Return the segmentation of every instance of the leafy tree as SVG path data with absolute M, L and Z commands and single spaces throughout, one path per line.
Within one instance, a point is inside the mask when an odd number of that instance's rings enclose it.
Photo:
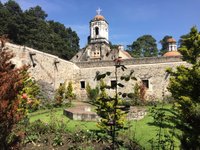
M 99 87 L 98 86 L 93 89 L 91 87 L 89 84 L 90 83 L 87 83 L 86 88 L 87 95 L 89 99 L 91 102 L 95 102 L 97 99 L 99 95 Z
M 0 119 L 0 131 L 1 129 L 0 136 L 0 145 L 1 149 L 5 150 L 13 148 L 20 137 L 19 136 L 14 140 L 17 140 L 10 143 L 8 142 L 8 138 L 16 124 L 23 118 L 24 114 L 24 112 L 19 110 L 20 106 L 19 107 L 20 101 L 18 97 L 19 92 L 23 89 L 23 85 L 22 82 L 24 78 L 27 78 L 28 74 L 23 72 L 27 70 L 25 66 L 21 68 L 14 68 L 14 64 L 11 63 L 10 59 L 14 56 L 11 51 L 3 49 L 4 42 L 1 37 L 0 61 Z
M 86 87 L 87 96 L 90 97 L 90 93 L 92 88 L 91 87 L 89 83 L 88 84 L 87 82 Z
M 128 46 L 129 50 L 133 51 L 132 52 L 132 56 L 135 57 L 151 57 L 156 56 L 158 55 L 158 51 L 156 41 L 151 35 L 144 35 L 140 37 L 130 45 Z
M 48 15 L 45 13 L 45 10 L 44 12 L 40 6 L 34 6 L 36 7 L 32 7 L 24 13 L 26 13 L 26 14 L 34 17 L 35 18 L 37 19 L 35 20 L 43 20 L 44 21 Z
M 62 24 L 58 22 L 50 21 L 48 21 L 48 23 L 50 27 L 56 34 L 53 34 L 52 33 L 50 41 L 51 39 L 52 43 L 54 43 L 57 45 L 52 45 L 54 49 L 54 53 L 62 58 L 67 59 L 69 59 L 74 56 L 77 51 L 78 51 L 79 47 L 79 39 L 76 33 L 77 32 L 72 31 L 72 29 L 71 28 L 67 28 Z
M 175 113 L 174 113 L 173 109 L 168 108 L 164 108 L 164 101 L 161 106 L 153 105 L 155 106 L 150 109 L 150 114 L 153 118 L 153 122 L 149 122 L 148 124 L 152 125 L 157 127 L 157 132 L 156 136 L 149 140 L 149 141 L 151 145 L 151 149 L 162 150 L 174 150 L 176 146 L 174 138 L 175 134 L 175 125 L 170 121 L 177 119 L 173 117 Z
M 68 84 L 67 89 L 65 95 L 66 98 L 70 100 L 71 103 L 71 100 L 75 98 L 76 97 L 74 93 L 73 92 L 73 88 L 71 80 Z
M 2 26 L 0 30 L 2 31 L 1 34 L 2 35 L 7 34 L 9 39 L 14 40 L 12 41 L 17 42 L 17 40 L 19 37 L 21 29 L 20 25 L 22 21 L 21 18 L 23 13 L 20 7 L 15 1 L 10 0 L 4 4 L 5 5 L 0 8 L 1 9 L 0 12 L 1 20 L 2 22 L 0 23 Z
M 165 54 L 168 50 L 168 44 L 167 40 L 173 37 L 171 36 L 168 35 L 164 36 L 164 37 L 160 42 L 162 46 L 162 48 L 161 48 L 159 53 L 161 56 Z
M 104 81 L 103 80 L 106 76 L 110 76 L 112 72 L 107 72 L 102 74 L 99 72 L 97 72 L 96 77 L 97 81 L 100 81 L 100 92 L 99 97 L 95 102 L 97 113 L 101 118 L 99 123 L 98 121 L 98 126 L 101 130 L 112 138 L 112 149 L 115 149 L 118 133 L 121 129 L 125 129 L 125 126 L 126 114 L 128 111 L 128 107 L 123 105 L 124 104 L 122 100 L 122 98 L 128 97 L 130 98 L 135 95 L 132 93 L 124 93 L 118 92 L 118 87 L 124 88 L 124 85 L 118 82 L 118 68 L 121 68 L 123 72 L 127 68 L 123 65 L 121 65 L 121 59 L 119 58 L 115 60 L 115 73 L 116 83 L 114 83 L 110 86 L 106 85 Z M 133 71 L 131 71 L 130 74 L 119 77 L 121 81 L 128 81 L 131 79 L 135 79 L 135 78 L 131 76 L 133 75 Z M 113 89 L 115 90 L 115 94 L 113 97 L 108 95 L 106 92 L 107 89 Z
M 27 99 L 28 101 L 27 108 L 25 109 L 29 109 L 27 111 L 31 112 L 35 111 L 39 109 L 39 107 L 41 100 L 42 97 L 40 89 L 35 80 L 32 79 L 28 77 L 27 78 L 23 80 L 23 85 L 24 87 L 21 92 L 20 90 L 19 98 L 22 102 L 24 99 L 22 95 L 26 95 L 27 98 L 25 100 Z M 23 104 L 24 103 L 20 104 L 23 105 Z
M 146 97 L 146 88 L 143 83 L 139 82 L 141 83 L 136 83 L 134 86 L 133 91 L 134 89 L 134 95 L 132 99 L 131 98 L 132 102 L 132 105 L 140 105 L 145 103 Z
M 55 100 L 55 104 L 58 106 L 61 106 L 63 102 L 65 99 L 66 87 L 66 83 L 62 83 L 64 84 L 60 84 L 60 85 L 56 91 L 55 95 L 55 99 L 54 97 Z
M 7 34 L 11 42 L 18 44 L 23 45 L 37 49 L 41 51 L 56 55 L 64 59 L 71 59 L 79 49 L 79 38 L 75 32 L 71 28 L 67 28 L 62 24 L 58 22 L 50 21 L 46 20 L 47 15 L 45 11 L 39 6 L 32 7 L 27 10 L 22 11 L 19 5 L 13 0 L 10 0 L 4 4 L 0 3 L 0 35 L 4 35 Z
M 177 67 L 176 72 L 171 69 L 166 70 L 171 74 L 170 83 L 168 88 L 172 95 L 175 99 L 175 109 L 177 113 L 177 119 L 180 119 L 176 123 L 176 127 L 182 131 L 182 136 L 180 137 L 182 149 L 200 149 L 200 123 L 199 125 L 200 119 L 200 63 L 199 59 L 200 55 L 200 34 L 196 27 L 192 27 L 190 33 L 185 36 L 181 36 L 181 44 L 179 50 L 182 55 L 184 60 L 190 63 L 190 67 L 182 66 Z

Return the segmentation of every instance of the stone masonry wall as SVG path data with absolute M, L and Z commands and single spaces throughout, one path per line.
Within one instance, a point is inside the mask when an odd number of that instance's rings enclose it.
M 149 87 L 147 90 L 147 98 L 150 99 L 156 98 L 157 99 L 162 99 L 164 95 L 165 96 L 169 96 L 171 94 L 167 91 L 167 87 L 169 80 L 169 74 L 166 73 L 166 68 L 170 67 L 174 68 L 180 65 L 186 65 L 186 63 L 184 62 L 170 62 L 166 63 L 146 64 L 130 65 L 126 65 L 127 69 L 125 72 L 124 72 L 119 69 L 118 72 L 119 78 L 122 74 L 123 75 L 129 74 L 131 70 L 134 70 L 134 75 L 137 79 L 137 81 L 129 80 L 131 81 L 126 82 L 122 82 L 125 86 L 125 87 L 121 89 L 119 87 L 119 91 L 124 92 L 133 92 L 134 85 L 136 82 L 140 82 L 142 80 L 148 80 L 149 82 Z M 109 78 L 105 78 L 105 82 L 109 85 L 110 85 L 112 80 L 115 80 L 114 73 L 114 66 L 110 66 L 106 67 L 102 67 L 82 68 L 80 69 L 79 74 L 76 78 L 81 81 L 85 81 L 85 83 L 89 83 L 94 89 L 97 84 L 98 86 L 98 82 L 94 79 L 97 71 L 101 72 L 99 73 L 104 73 L 108 71 L 112 72 L 111 76 Z M 86 91 L 83 89 L 79 89 L 79 92 L 76 93 L 83 93 Z M 112 93 L 115 91 L 111 90 L 108 90 L 108 93 Z
M 86 62 L 77 62 L 76 64 L 59 58 L 55 56 L 48 54 L 26 47 L 7 43 L 6 46 L 14 52 L 16 56 L 12 61 L 18 66 L 20 66 L 23 64 L 29 64 L 32 66 L 29 70 L 31 76 L 36 79 L 36 80 L 42 88 L 44 92 L 48 97 L 52 99 L 54 91 L 59 87 L 60 83 L 72 81 L 74 90 L 78 100 L 86 100 L 87 98 L 85 89 L 81 87 L 81 82 L 85 84 L 89 83 L 93 88 L 99 84 L 95 79 L 96 72 L 104 73 L 108 71 L 112 73 L 110 77 L 105 79 L 105 82 L 110 85 L 111 81 L 115 79 L 114 74 L 114 70 L 115 70 L 113 61 Z M 125 72 L 118 70 L 119 76 L 130 73 L 131 70 L 134 70 L 134 74 L 138 81 L 144 80 L 148 80 L 149 84 L 149 88 L 147 90 L 147 95 L 149 98 L 152 97 L 157 99 L 161 99 L 165 96 L 170 94 L 167 90 L 169 75 L 165 72 L 166 68 L 170 67 L 174 68 L 180 65 L 187 65 L 186 62 L 181 61 L 180 57 L 158 57 L 154 58 L 145 58 L 124 60 L 122 63 L 128 68 Z M 118 89 L 124 92 L 133 92 L 133 87 L 136 81 L 130 81 L 126 83 L 124 89 Z M 111 90 L 107 92 L 111 94 L 115 91 Z M 33 63 L 36 63 L 35 67 L 34 68 Z M 32 55 L 32 60 L 30 59 Z
M 74 64 L 68 61 L 66 61 L 55 56 L 26 47 L 22 46 L 15 45 L 10 43 L 6 43 L 6 46 L 15 53 L 16 57 L 14 57 L 12 61 L 19 67 L 24 64 L 28 64 L 31 66 L 29 70 L 30 74 L 30 76 L 34 78 L 39 84 L 42 88 L 46 96 L 52 99 L 54 91 L 59 87 L 60 83 L 64 83 L 66 81 L 73 81 L 74 79 L 74 74 L 76 74 L 76 70 L 78 70 L 78 67 Z M 31 54 L 33 54 L 32 56 L 33 62 L 31 59 Z M 36 63 L 35 67 L 34 68 L 33 63 Z
M 160 63 L 177 62 L 182 62 L 181 58 L 180 56 L 176 56 L 174 57 L 149 57 L 141 58 L 125 59 L 123 60 L 123 64 L 125 65 L 129 65 L 146 64 L 155 64 Z M 76 65 L 81 68 L 85 68 L 100 67 L 113 66 L 114 64 L 113 60 L 106 60 L 101 61 L 92 61 L 94 62 L 90 61 L 90 62 L 88 61 L 76 62 Z

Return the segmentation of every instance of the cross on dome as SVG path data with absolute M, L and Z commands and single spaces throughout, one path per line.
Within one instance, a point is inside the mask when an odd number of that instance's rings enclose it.
M 99 14 L 100 16 L 100 14 L 102 10 L 99 8 L 96 10 L 98 16 Z

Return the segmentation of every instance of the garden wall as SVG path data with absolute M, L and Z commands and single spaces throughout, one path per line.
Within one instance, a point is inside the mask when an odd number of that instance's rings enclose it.
M 54 91 L 58 88 L 61 83 L 72 81 L 73 88 L 77 98 L 79 101 L 87 100 L 87 96 L 85 88 L 87 83 L 89 83 L 93 89 L 100 84 L 95 80 L 96 72 L 104 73 L 108 71 L 112 73 L 110 77 L 105 79 L 105 81 L 109 86 L 115 79 L 114 72 L 115 70 L 113 61 L 80 62 L 74 63 L 64 60 L 52 55 L 30 48 L 23 46 L 7 43 L 5 45 L 14 52 L 16 56 L 12 61 L 18 66 L 25 64 L 29 64 L 31 66 L 29 70 L 30 76 L 34 78 L 39 84 L 42 88 L 47 97 L 52 99 Z M 161 99 L 166 96 L 171 94 L 167 90 L 168 83 L 169 79 L 169 74 L 166 73 L 166 68 L 170 67 L 174 68 L 180 65 L 187 65 L 186 62 L 182 61 L 180 57 L 154 57 L 150 58 L 145 58 L 131 59 L 123 60 L 122 64 L 126 66 L 127 70 L 123 73 L 119 68 L 118 72 L 118 76 L 129 74 L 131 70 L 134 70 L 134 75 L 137 79 L 137 81 L 130 81 L 126 83 L 124 88 L 122 89 L 119 88 L 119 91 L 126 92 L 133 92 L 133 87 L 136 82 L 141 82 L 145 81 L 148 85 L 146 92 L 146 96 L 149 100 L 153 99 Z M 115 92 L 112 90 L 108 90 L 109 95 Z

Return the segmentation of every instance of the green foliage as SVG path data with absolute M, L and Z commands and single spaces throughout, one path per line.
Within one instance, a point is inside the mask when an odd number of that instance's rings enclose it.
M 176 146 L 175 143 L 175 127 L 174 123 L 170 122 L 174 119 L 174 114 L 173 110 L 163 108 L 163 103 L 161 107 L 159 107 L 156 105 L 150 109 L 150 114 L 153 118 L 153 122 L 149 123 L 150 124 L 151 124 L 158 127 L 156 136 L 153 138 L 149 140 L 149 141 L 151 145 L 151 149 L 164 150 L 174 150 Z
M 73 88 L 71 80 L 68 84 L 67 89 L 65 93 L 65 97 L 69 100 L 70 100 L 71 103 L 71 100 L 75 98 L 76 96 L 73 92 Z
M 67 89 L 66 87 L 66 83 L 65 81 L 62 85 L 61 83 L 59 87 L 56 91 L 55 96 L 54 100 L 55 98 L 55 105 L 58 106 L 62 106 L 62 104 L 65 104 L 63 103 L 67 101 L 65 100 L 69 100 L 70 104 L 73 98 L 74 100 L 76 96 L 73 92 L 73 88 L 71 80 L 68 84 Z
M 28 67 L 27 66 L 23 66 L 20 68 L 13 68 L 13 64 L 11 60 L 14 56 L 12 52 L 11 51 L 7 49 L 3 50 L 5 44 L 5 40 L 4 37 L 0 37 L 1 44 L 0 47 L 0 119 L 0 145 L 1 149 L 12 149 L 15 147 L 17 150 L 18 146 L 16 143 L 20 141 L 20 136 L 15 136 L 15 140 L 8 140 L 10 136 L 11 138 L 12 132 L 12 130 L 15 128 L 16 124 L 24 118 L 26 107 L 21 110 L 19 105 L 20 101 L 18 97 L 19 92 L 23 89 L 23 80 L 28 77 L 27 71 Z
M 168 35 L 164 36 L 164 37 L 160 42 L 162 46 L 162 48 L 160 50 L 159 54 L 162 56 L 163 55 L 168 51 L 168 47 L 169 43 L 168 44 L 167 40 L 173 37 L 171 36 Z
M 200 34 L 197 29 L 196 27 L 192 27 L 190 33 L 186 35 L 183 35 L 181 38 L 180 42 L 181 46 L 180 46 L 179 50 L 183 57 L 183 60 L 187 61 L 187 62 L 192 64 L 195 65 L 199 65 L 200 61 L 199 63 L 200 51 Z
M 59 146 L 63 145 L 62 137 L 62 133 L 58 132 L 55 134 L 55 136 L 53 140 L 53 146 Z
M 133 92 L 134 90 L 133 96 L 129 99 L 131 99 L 131 105 L 135 105 L 133 106 L 137 105 L 141 105 L 144 104 L 145 97 L 146 91 L 144 87 L 141 83 L 137 83 L 134 85 Z
M 64 141 L 64 146 L 68 144 L 70 146 L 84 144 L 82 143 L 77 141 L 81 141 L 81 139 L 88 144 L 87 146 L 97 145 L 96 149 L 103 146 L 98 145 L 99 144 L 108 142 L 107 138 L 101 134 L 103 136 L 98 136 L 100 135 L 95 132 L 99 131 L 96 125 L 96 122 L 90 122 L 71 120 L 67 118 L 67 117 L 63 115 L 63 109 L 61 108 L 54 108 L 54 112 L 50 112 L 50 110 L 39 110 L 30 114 L 30 122 L 32 123 L 37 120 L 39 119 L 46 123 L 48 123 L 49 126 L 52 119 L 52 125 L 57 127 L 56 123 L 60 123 L 63 121 L 64 126 L 60 125 L 61 128 L 65 129 L 65 131 L 60 131 L 63 135 L 62 137 L 64 138 L 63 143 Z M 127 130 L 122 129 L 119 134 L 118 138 L 126 143 L 124 143 L 124 147 L 126 144 L 131 145 L 131 144 L 132 143 L 128 144 L 128 138 L 130 138 L 139 143 L 143 147 L 148 150 L 151 149 L 151 144 L 147 141 L 150 139 L 156 139 L 156 135 L 158 132 L 159 128 L 158 126 L 154 126 L 149 123 L 153 122 L 153 120 L 152 116 L 148 115 L 146 115 L 143 119 L 136 121 L 131 121 L 126 125 L 131 127 Z M 171 108 L 172 104 L 165 104 L 162 109 L 172 110 Z M 179 145 L 180 145 L 179 140 L 177 140 L 174 136 L 176 149 L 178 149 Z M 51 144 L 51 140 L 55 137 L 48 134 L 45 136 L 49 137 L 49 142 L 46 144 Z M 147 109 L 151 108 L 153 106 L 143 106 Z M 65 136 L 69 134 L 70 136 L 65 141 Z M 69 143 L 69 144 L 65 142 L 69 141 L 69 140 L 74 142 Z M 40 139 L 40 144 L 42 148 L 41 142 L 44 141 Z M 50 119 L 53 114 L 55 116 Z M 178 118 L 174 118 L 175 121 Z M 157 107 L 161 108 L 158 105 Z M 93 142 L 97 141 L 97 143 Z M 123 149 L 127 149 L 129 148 L 125 148 Z M 168 115 L 167 112 L 166 115 Z M 177 131 L 177 129 L 174 130 Z M 87 139 L 88 136 L 88 141 Z
M 97 114 L 101 117 L 101 121 L 98 123 L 98 127 L 104 131 L 106 133 L 107 133 L 112 136 L 112 125 L 114 121 L 115 116 L 116 118 L 115 122 L 116 124 L 116 130 L 118 130 L 124 127 L 125 123 L 125 114 L 122 110 L 118 109 L 116 111 L 116 117 L 114 113 L 115 108 L 115 104 L 116 98 L 109 97 L 107 93 L 106 92 L 106 85 L 104 81 L 102 79 L 100 82 L 100 93 L 99 97 L 95 103 L 95 104 L 97 107 Z M 120 99 L 119 99 L 117 99 L 119 106 L 121 101 Z
M 99 97 L 95 102 L 97 114 L 101 117 L 100 122 L 98 122 L 98 127 L 105 133 L 109 136 L 108 139 L 111 138 L 112 142 L 112 149 L 114 149 L 117 144 L 117 137 L 120 130 L 126 128 L 125 124 L 126 120 L 126 112 L 127 114 L 129 108 L 128 107 L 123 105 L 122 98 L 121 100 L 120 96 L 124 98 L 129 96 L 133 94 L 129 93 L 124 93 L 118 92 L 118 87 L 124 88 L 123 87 L 125 86 L 123 84 L 118 82 L 118 78 L 117 73 L 118 69 L 120 69 L 124 72 L 126 68 L 127 69 L 124 65 L 121 65 L 121 59 L 119 58 L 115 60 L 115 73 L 116 83 L 111 85 L 111 86 L 106 85 L 104 81 L 103 80 L 106 76 L 110 76 L 112 72 L 107 72 L 103 74 L 99 72 L 96 73 L 96 75 L 95 79 L 100 82 L 100 92 Z M 121 76 L 120 80 L 129 81 L 130 79 L 134 79 L 136 78 L 132 77 L 134 71 L 129 71 L 131 72 L 127 75 Z M 107 89 L 113 89 L 115 90 L 115 94 L 113 97 L 108 95 L 106 92 Z
M 90 97 L 91 87 L 89 83 L 87 83 L 86 86 L 86 90 L 88 98 Z
M 170 83 L 168 88 L 175 100 L 175 106 L 174 106 L 177 113 L 177 118 L 180 120 L 176 122 L 176 127 L 182 131 L 182 135 L 181 138 L 180 136 L 182 149 L 200 149 L 199 144 L 200 146 L 200 128 L 199 124 L 200 120 L 200 68 L 199 56 L 200 52 L 200 35 L 197 29 L 197 28 L 193 27 L 190 32 L 190 33 L 186 35 L 181 37 L 181 42 L 180 51 L 183 56 L 183 60 L 185 60 L 190 63 L 191 63 L 191 67 L 181 66 L 177 67 L 176 72 L 171 69 L 166 70 L 171 74 Z
M 35 80 L 30 78 L 26 78 L 25 80 L 24 78 L 23 84 L 24 88 L 20 91 L 19 98 L 21 102 L 20 106 L 21 105 L 23 107 L 25 101 L 26 103 L 26 107 L 30 113 L 31 112 L 38 110 L 40 105 L 41 100 L 43 97 L 42 95 L 39 87 Z M 25 95 L 26 93 L 27 99 L 25 99 L 22 97 L 24 93 Z
M 128 46 L 130 51 L 132 51 L 132 53 L 131 53 L 133 57 L 149 57 L 156 56 L 158 55 L 158 51 L 156 41 L 151 35 L 144 35 L 140 37 L 130 45 Z
M 38 120 L 34 122 L 29 124 L 26 128 L 25 131 L 26 129 L 26 135 L 27 135 L 24 139 L 23 141 L 24 143 L 33 142 L 39 141 L 41 136 L 42 135 L 50 132 L 50 126 L 46 123 L 45 123 L 40 120 Z
M 4 4 L 1 3 L 0 8 L 0 35 L 7 35 L 11 42 L 18 44 L 23 45 L 37 49 L 41 51 L 56 55 L 64 59 L 69 59 L 75 55 L 79 48 L 79 38 L 76 33 L 76 32 L 71 29 L 66 27 L 61 23 L 50 20 L 50 21 L 46 20 L 47 15 L 43 9 L 39 6 L 32 7 L 27 10 L 23 11 L 17 3 L 16 1 L 10 0 Z
M 90 83 L 87 83 L 86 88 L 87 95 L 89 99 L 91 102 L 95 102 L 96 100 L 99 95 L 99 90 L 98 85 L 96 88 L 92 89 L 90 85 L 88 84 Z
M 56 106 L 61 106 L 63 102 L 65 99 L 66 88 L 66 84 L 65 81 L 62 85 L 61 83 L 60 85 L 56 91 L 55 96 L 55 98 L 54 96 Z

